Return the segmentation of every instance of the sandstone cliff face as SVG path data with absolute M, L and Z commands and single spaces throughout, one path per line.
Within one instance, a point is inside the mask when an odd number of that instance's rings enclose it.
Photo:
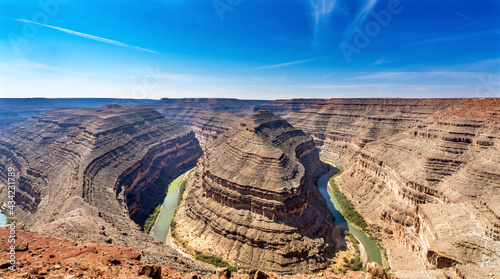
M 319 161 L 318 151 L 312 139 L 280 118 L 267 111 L 259 111 L 209 144 L 197 165 L 196 173 L 189 182 L 184 198 L 176 214 L 176 235 L 191 248 L 220 257 L 238 267 L 248 269 L 257 267 L 264 270 L 282 273 L 307 273 L 326 268 L 337 250 L 343 247 L 342 239 L 323 198 L 314 183 L 315 179 L 325 170 L 325 165 Z
M 260 110 L 267 110 L 278 116 L 284 116 L 290 113 L 295 112 L 306 109 L 314 105 L 325 102 L 327 100 L 323 99 L 280 99 L 272 101 L 259 105 L 255 105 L 252 109 L 253 112 Z
M 201 145 L 204 146 L 215 139 L 222 134 L 241 122 L 242 118 L 250 115 L 259 110 L 267 110 L 273 112 L 273 114 L 280 116 L 307 108 L 315 104 L 326 101 L 323 99 L 298 99 L 269 101 L 224 99 L 217 98 L 211 99 L 197 99 L 188 98 L 184 99 L 163 99 L 153 104 L 144 105 L 153 108 L 160 112 L 167 118 L 194 131 Z
M 308 134 L 312 136 L 323 154 L 334 160 L 348 165 L 351 160 L 367 143 L 389 137 L 413 127 L 418 123 L 435 112 L 459 102 L 459 99 L 391 99 L 330 99 L 325 102 L 310 107 L 304 110 L 288 114 L 284 118 L 294 126 L 301 129 Z
M 383 237 L 387 246 L 391 266 L 399 278 L 409 278 L 421 276 L 441 278 L 444 274 L 468 278 L 476 273 L 489 278 L 489 274 L 500 274 L 499 204 L 500 198 L 500 120 L 500 99 L 406 100 L 395 100 L 385 100 L 346 101 L 341 105 L 335 100 L 331 106 L 317 106 L 289 116 L 291 123 L 306 130 L 322 143 L 321 148 L 325 156 L 342 162 L 346 168 L 339 180 L 339 186 L 356 204 L 357 208 Z M 358 107 L 369 108 L 372 112 L 360 113 Z M 400 244 L 406 248 L 406 252 L 400 249 Z
M 108 104 L 115 104 L 131 106 L 153 102 L 153 100 L 135 99 L 123 99 L 101 98 L 54 98 L 56 99 L 48 98 L 30 98 L 26 99 L 18 98 L 0 98 L 0 111 L 3 111 L 0 115 L 0 130 L 10 125 L 22 122 L 36 115 L 45 110 L 53 108 L 72 107 L 99 107 Z
M 16 195 L 16 214 L 20 221 L 29 228 L 53 236 L 66 237 L 82 243 L 91 241 L 124 245 L 153 252 L 153 259 L 157 249 L 165 254 L 165 259 L 181 256 L 155 244 L 146 244 L 152 240 L 139 230 L 139 226 L 133 223 L 131 219 L 141 225 L 153 209 L 164 197 L 167 184 L 188 166 L 193 165 L 201 154 L 201 150 L 193 133 L 168 120 L 152 109 L 109 105 L 100 108 L 79 108 L 50 110 L 17 125 L 4 129 L 0 138 L 0 168 L 3 173 L 7 166 L 15 166 L 19 174 L 19 183 Z
M 218 98 L 187 98 L 183 99 L 163 99 L 155 103 L 144 105 L 155 109 L 161 113 L 167 118 L 177 123 L 194 131 L 197 138 L 202 146 L 204 146 L 232 127 L 236 125 L 241 121 L 243 117 L 250 115 L 253 107 L 267 101 L 227 99 Z
M 167 118 L 193 131 L 202 146 L 204 146 L 240 122 L 241 118 L 229 112 L 217 112 L 211 109 L 193 108 L 171 109 L 173 108 L 162 108 L 157 110 Z
M 184 109 L 192 109 L 194 108 L 206 110 L 212 110 L 216 112 L 228 112 L 240 117 L 244 117 L 248 116 L 250 112 L 247 110 L 255 106 L 260 105 L 268 102 L 269 101 L 257 100 L 244 100 L 224 98 L 194 98 L 172 99 L 165 98 L 155 103 L 146 105 L 146 106 L 157 109 L 165 109 L 182 111 Z

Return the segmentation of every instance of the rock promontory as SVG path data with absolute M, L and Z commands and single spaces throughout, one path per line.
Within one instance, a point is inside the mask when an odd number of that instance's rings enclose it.
M 262 270 L 284 274 L 291 273 L 308 273 L 327 268 L 336 251 L 343 248 L 345 244 L 324 199 L 315 184 L 318 177 L 326 170 L 326 166 L 319 160 L 319 153 L 312 139 L 300 130 L 296 129 L 284 120 L 268 111 L 258 111 L 208 145 L 202 157 L 198 161 L 195 174 L 189 181 L 183 200 L 176 214 L 175 237 L 188 249 L 219 257 L 239 268 L 248 269 L 257 267 Z
M 142 231 L 141 226 L 154 208 L 164 197 L 169 183 L 187 167 L 193 166 L 202 153 L 194 133 L 169 120 L 153 109 L 112 105 L 96 108 L 69 108 L 48 110 L 22 123 L 4 128 L 0 137 L 0 171 L 6 174 L 9 167 L 15 168 L 15 214 L 19 226 L 48 236 L 66 238 L 81 244 L 92 242 L 130 247 L 138 251 L 143 251 L 143 260 L 168 263 L 181 269 L 200 269 L 192 261 L 184 258 L 173 249 L 156 242 Z M 7 182 L 4 175 L 0 179 L 1 199 L 7 201 Z

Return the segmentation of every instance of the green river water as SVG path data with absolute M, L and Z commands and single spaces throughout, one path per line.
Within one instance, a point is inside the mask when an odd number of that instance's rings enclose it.
M 179 192 L 179 188 L 184 177 L 189 171 L 188 171 L 178 176 L 168 187 L 168 192 L 164 200 L 160 214 L 158 216 L 155 224 L 151 231 L 151 235 L 161 242 L 165 242 L 169 231 L 170 225 L 174 215 L 177 205 L 178 198 Z
M 7 224 L 7 217 L 2 213 L 0 213 L 0 225 L 4 225 Z
M 337 169 L 332 169 L 319 178 L 318 185 L 321 194 L 325 197 L 328 206 L 335 218 L 337 224 L 341 227 L 347 230 L 358 238 L 366 249 L 368 260 L 368 262 L 376 262 L 382 265 L 382 261 L 380 252 L 375 242 L 368 237 L 365 233 L 348 223 L 342 215 L 339 206 L 334 197 L 328 184 L 329 179 L 336 173 Z M 189 171 L 187 171 L 179 176 L 169 185 L 168 192 L 164 200 L 160 214 L 158 216 L 155 226 L 152 228 L 151 233 L 156 239 L 162 242 L 165 242 L 169 233 L 169 228 L 177 206 L 179 191 L 179 187 L 184 177 Z
M 364 232 L 353 226 L 344 218 L 340 211 L 340 207 L 335 199 L 330 187 L 329 188 L 328 182 L 331 177 L 336 174 L 337 170 L 332 168 L 329 172 L 320 177 L 318 181 L 318 186 L 321 193 L 325 198 L 328 206 L 335 218 L 335 222 L 341 227 L 349 232 L 358 238 L 365 248 L 367 253 L 368 262 L 376 262 L 382 266 L 382 261 L 381 254 L 375 242 L 367 236 Z

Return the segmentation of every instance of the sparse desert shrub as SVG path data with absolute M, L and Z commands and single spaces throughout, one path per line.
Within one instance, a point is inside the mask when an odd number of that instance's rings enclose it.
M 144 229 L 146 233 L 149 233 L 152 228 L 154 225 L 158 216 L 161 211 L 161 204 L 162 206 L 161 202 L 153 211 L 146 221 L 145 220 Z

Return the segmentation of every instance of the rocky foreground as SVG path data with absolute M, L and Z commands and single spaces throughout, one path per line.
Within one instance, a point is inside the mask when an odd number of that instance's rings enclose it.
M 283 276 L 254 269 L 247 274 L 236 274 L 227 269 L 221 269 L 210 275 L 201 275 L 196 272 L 182 271 L 169 265 L 148 264 L 143 261 L 140 253 L 128 247 L 117 246 L 113 247 L 96 243 L 79 244 L 64 239 L 51 237 L 44 237 L 35 233 L 22 230 L 16 230 L 15 270 L 10 270 L 11 264 L 8 253 L 11 253 L 9 240 L 10 230 L 4 225 L 0 230 L 0 278 L 84 278 L 143 278 L 202 279 L 207 278 L 218 279 L 228 278 L 243 279 L 289 279 L 314 278 L 345 279 L 391 279 L 391 275 L 375 264 L 368 266 L 368 273 L 348 271 L 345 275 L 326 272 L 310 275 Z

